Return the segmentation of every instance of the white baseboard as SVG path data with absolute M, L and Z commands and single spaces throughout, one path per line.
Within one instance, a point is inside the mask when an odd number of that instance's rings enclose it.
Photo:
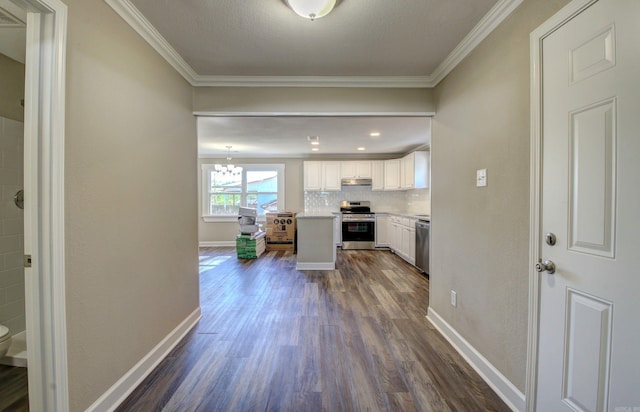
M 296 268 L 296 270 L 334 270 L 335 268 L 335 263 L 329 262 L 322 262 L 318 263 L 310 262 L 304 262 L 302 263 L 297 263 Z
M 201 317 L 201 311 L 199 306 L 143 358 L 123 376 L 86 410 L 91 412 L 114 411 L 129 395 L 154 369 L 195 325 Z
M 432 324 L 449 342 L 469 364 L 498 395 L 513 411 L 524 411 L 526 405 L 525 396 L 479 352 L 467 341 L 450 325 L 429 306 L 427 318 Z
M 199 247 L 231 247 L 229 246 L 235 247 L 237 242 L 233 241 L 200 241 L 199 243 Z

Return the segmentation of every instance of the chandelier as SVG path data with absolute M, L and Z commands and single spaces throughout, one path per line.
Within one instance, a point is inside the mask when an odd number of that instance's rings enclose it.
M 216 174 L 220 176 L 236 176 L 242 174 L 242 167 L 236 166 L 232 164 L 228 164 L 224 165 L 220 164 L 215 164 L 214 169 Z M 231 154 L 231 150 L 232 146 L 226 146 L 227 150 L 227 154 L 226 158 L 227 162 L 232 160 Z

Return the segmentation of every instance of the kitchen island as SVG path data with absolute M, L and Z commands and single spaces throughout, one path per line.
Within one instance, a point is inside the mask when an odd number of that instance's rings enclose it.
M 334 270 L 336 258 L 336 246 L 334 240 L 334 219 L 336 219 L 336 215 L 331 213 L 308 213 L 307 212 L 297 214 L 297 261 L 296 270 Z

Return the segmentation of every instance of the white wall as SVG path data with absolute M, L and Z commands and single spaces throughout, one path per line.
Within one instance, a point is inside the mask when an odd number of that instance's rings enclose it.
M 200 113 L 352 113 L 388 114 L 399 113 L 407 113 L 430 114 L 434 112 L 434 104 L 431 89 L 355 88 L 302 88 L 280 87 L 201 87 L 194 90 L 194 112 Z
M 192 87 L 178 74 L 102 0 L 66 0 L 68 16 L 65 160 L 65 220 L 66 278 L 69 385 L 71 411 L 84 411 L 199 306 L 196 186 L 196 123 L 192 111 Z
M 430 306 L 519 389 L 524 392 L 525 380 L 528 296 L 529 182 L 529 33 L 569 0 L 526 0 L 523 4 L 438 85 L 434 93 L 437 105 L 437 113 L 433 120 L 432 139 L 432 194 Z M 488 187 L 475 188 L 476 169 L 488 168 Z M 450 306 L 450 292 L 453 288 L 457 293 L 457 307 Z

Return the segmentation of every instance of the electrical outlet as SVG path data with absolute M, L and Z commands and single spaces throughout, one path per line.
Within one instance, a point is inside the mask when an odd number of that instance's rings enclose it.
M 452 290 L 451 291 L 451 304 L 453 307 L 457 307 L 457 295 L 456 291 Z

